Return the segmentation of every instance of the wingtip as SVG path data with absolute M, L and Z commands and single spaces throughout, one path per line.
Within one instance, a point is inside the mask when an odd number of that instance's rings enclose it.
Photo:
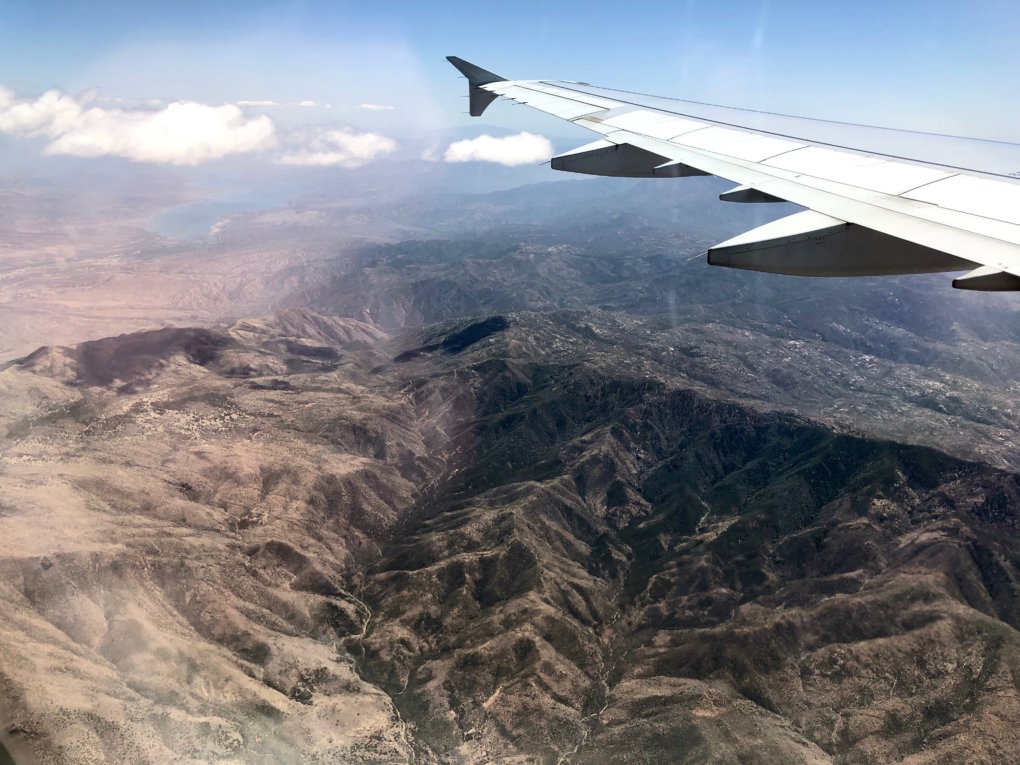
M 447 60 L 467 78 L 469 82 L 470 109 L 468 113 L 472 116 L 480 116 L 491 102 L 497 98 L 497 94 L 483 90 L 481 86 L 487 85 L 492 83 L 506 81 L 504 78 L 456 56 L 446 56 Z
M 496 82 L 506 81 L 506 78 L 484 69 L 457 56 L 449 55 L 446 57 L 447 61 L 461 72 L 468 79 L 471 86 L 475 87 Z

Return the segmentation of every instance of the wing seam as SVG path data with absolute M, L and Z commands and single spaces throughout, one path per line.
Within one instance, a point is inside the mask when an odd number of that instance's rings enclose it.
M 879 157 L 919 164 L 923 166 L 944 168 L 974 174 L 999 178 L 1015 182 L 1017 177 L 1005 174 L 989 172 L 961 166 L 924 162 L 905 156 L 872 151 L 865 151 L 840 144 L 816 140 L 812 140 L 810 144 L 838 149 L 860 155 Z M 645 111 L 662 113 L 753 133 L 803 142 L 804 139 L 790 134 L 747 127 L 739 124 L 656 108 L 631 101 L 622 101 L 621 104 L 637 107 Z M 874 127 L 822 120 L 818 122 L 827 122 L 855 127 Z M 917 133 L 950 138 L 962 138 L 958 136 L 943 135 L 935 133 Z M 583 91 L 564 87 L 565 89 L 583 95 Z M 761 114 L 774 114 L 768 112 L 757 112 L 753 110 L 742 110 Z M 1012 146 L 1017 144 L 989 141 Z M 789 115 L 775 114 L 773 116 L 791 117 Z M 910 134 L 913 131 L 897 131 Z M 681 101 L 678 103 L 699 103 Z M 631 92 L 630 95 L 642 95 Z M 710 104 L 700 104 L 708 106 L 715 106 Z M 717 107 L 721 108 L 735 108 L 733 107 Z M 889 128 L 877 128 L 885 130 Z
M 961 177 L 961 173 L 954 173 L 954 174 L 928 181 L 905 191 L 904 191 L 897 195 L 903 197 L 927 186 L 942 182 L 952 178 Z M 992 220 L 999 220 L 994 218 L 988 218 Z M 915 202 L 920 200 L 911 200 Z M 986 216 L 977 216 L 980 217 L 988 217 Z M 1009 221 L 1001 221 L 1005 223 Z
M 803 149 L 808 148 L 808 146 L 802 144 L 802 145 L 781 151 L 771 156 L 762 159 L 757 161 L 763 163 L 768 162 L 778 157 L 795 152 L 799 151 Z

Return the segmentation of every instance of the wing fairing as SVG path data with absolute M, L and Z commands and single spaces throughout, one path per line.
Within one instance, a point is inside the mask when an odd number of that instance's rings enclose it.
M 710 248 L 707 254 L 708 264 L 754 271 L 789 275 L 823 277 L 844 276 L 877 276 L 965 270 L 969 264 L 953 256 L 813 211 L 807 210 L 768 223 Z

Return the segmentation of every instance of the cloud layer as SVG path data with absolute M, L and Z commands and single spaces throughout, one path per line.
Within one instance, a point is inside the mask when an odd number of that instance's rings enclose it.
M 279 160 L 280 164 L 310 166 L 337 166 L 349 168 L 362 166 L 376 158 L 392 152 L 397 148 L 396 142 L 385 136 L 370 132 L 360 133 L 348 128 L 321 132 L 306 147 L 285 153 Z
M 57 137 L 45 148 L 44 153 L 91 157 L 100 156 L 121 156 L 135 161 L 183 165 L 193 165 L 235 154 L 254 152 L 271 147 L 275 142 L 275 127 L 268 117 L 245 118 L 240 109 L 232 104 L 215 107 L 195 103 L 175 102 L 157 112 L 108 112 L 101 110 L 88 110 L 80 123 Z
M 99 100 L 95 95 L 75 96 L 51 90 L 34 99 L 17 98 L 14 93 L 0 85 L 0 134 L 46 139 L 43 154 L 87 157 L 116 156 L 139 162 L 179 165 L 195 165 L 233 155 L 261 153 L 269 160 L 283 165 L 356 168 L 396 151 L 396 141 L 377 132 L 362 132 L 351 127 L 299 131 L 280 137 L 273 119 L 264 114 L 246 114 L 242 107 L 268 107 L 271 101 L 245 101 L 216 105 L 185 101 L 166 103 L 150 100 L 132 107 L 111 99 Z M 449 163 L 488 162 L 512 167 L 546 161 L 553 153 L 552 145 L 544 136 L 524 132 L 500 138 L 487 134 L 449 144 L 440 158 Z M 386 105 L 363 103 L 358 107 L 372 112 L 392 109 Z M 432 150 L 422 156 L 429 160 L 439 158 Z M 310 100 L 295 105 L 316 106 Z M 110 101 L 118 105 L 107 108 Z
M 212 106 L 191 102 L 174 102 L 157 109 L 105 109 L 57 91 L 49 91 L 35 99 L 17 99 L 11 91 L 0 87 L 0 132 L 17 136 L 42 137 L 51 139 L 44 149 L 44 154 L 92 157 L 103 156 L 123 157 L 134 161 L 181 165 L 193 165 L 234 154 L 255 152 L 271 148 L 276 140 L 274 123 L 266 116 L 246 117 L 235 104 Z
M 553 150 L 551 143 L 545 137 L 527 132 L 522 132 L 515 135 L 499 138 L 486 134 L 473 139 L 467 139 L 451 143 L 442 157 L 447 162 L 470 162 L 475 161 L 496 163 L 509 166 L 537 163 L 547 160 L 552 156 Z
M 265 158 L 287 165 L 356 167 L 396 150 L 397 144 L 389 137 L 348 127 L 293 134 L 282 142 L 270 116 L 245 114 L 242 107 L 289 106 L 268 100 L 250 100 L 213 106 L 184 100 L 166 104 L 152 98 L 133 107 L 123 106 L 122 99 L 72 96 L 52 89 L 35 99 L 18 99 L 13 92 L 0 85 L 0 134 L 47 139 L 43 154 L 90 157 L 115 156 L 138 162 L 184 165 L 194 165 L 232 155 L 260 153 L 281 146 Z M 317 107 L 313 101 L 303 101 L 293 106 Z M 375 105 L 362 105 L 377 109 L 389 108 Z M 113 109 L 98 104 L 118 104 Z

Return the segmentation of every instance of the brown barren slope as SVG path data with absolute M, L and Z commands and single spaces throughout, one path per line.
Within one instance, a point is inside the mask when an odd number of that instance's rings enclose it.
M 597 342 L 604 318 L 525 314 L 437 325 L 417 336 L 389 338 L 359 321 L 292 312 L 213 330 L 167 329 L 39 352 L 1 371 L 3 445 L 0 514 L 0 716 L 6 745 L 25 762 L 684 762 L 753 763 L 1010 762 L 1020 747 L 1020 588 L 1018 476 L 928 449 L 840 433 L 810 421 L 716 400 Z

